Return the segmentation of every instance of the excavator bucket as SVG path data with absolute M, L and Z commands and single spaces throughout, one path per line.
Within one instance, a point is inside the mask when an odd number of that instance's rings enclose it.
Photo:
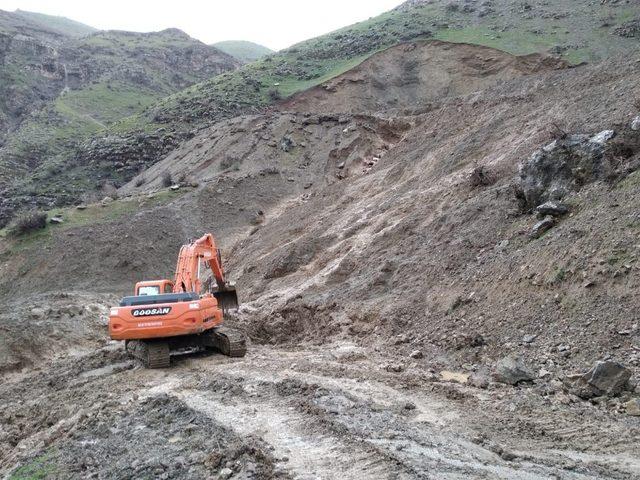
M 231 284 L 227 284 L 223 287 L 217 289 L 212 292 L 214 297 L 216 298 L 221 309 L 225 312 L 232 310 L 238 309 L 239 303 L 236 290 L 235 285 Z

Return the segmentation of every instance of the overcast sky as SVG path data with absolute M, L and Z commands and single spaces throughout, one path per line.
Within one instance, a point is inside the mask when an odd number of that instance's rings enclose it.
M 0 0 L 0 9 L 12 11 L 18 9 L 68 17 L 100 29 L 117 29 L 143 32 L 160 30 L 175 26 L 207 44 L 223 40 L 249 40 L 274 49 L 281 49 L 303 40 L 314 37 L 379 14 L 400 4 L 403 0 L 239 0 L 171 0 L 110 0 L 106 1 L 84 0 Z

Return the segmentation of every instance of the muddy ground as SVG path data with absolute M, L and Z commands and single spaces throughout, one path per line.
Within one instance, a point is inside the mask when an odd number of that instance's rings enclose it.
M 441 374 L 413 361 L 403 372 L 388 372 L 389 355 L 344 342 L 315 347 L 285 348 L 253 345 L 244 359 L 231 359 L 217 354 L 176 357 L 172 369 L 145 370 L 124 356 L 121 345 L 110 344 L 93 353 L 73 355 L 32 372 L 8 376 L 0 388 L 0 469 L 10 478 L 291 478 L 311 479 L 412 478 L 454 479 L 473 478 L 530 479 L 629 479 L 640 475 L 638 428 L 627 416 L 587 402 L 567 404 L 561 392 L 549 392 L 545 382 L 515 388 L 491 384 L 486 390 L 442 379 Z

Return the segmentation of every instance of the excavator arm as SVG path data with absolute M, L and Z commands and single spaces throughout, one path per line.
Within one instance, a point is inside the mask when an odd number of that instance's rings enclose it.
M 237 308 L 238 302 L 235 287 L 227 282 L 221 262 L 219 251 L 211 234 L 207 234 L 198 239 L 181 247 L 176 268 L 173 289 L 174 293 L 189 292 L 201 293 L 202 285 L 200 278 L 200 269 L 202 262 L 208 263 L 217 285 L 216 289 L 211 292 L 223 310 L 231 308 Z

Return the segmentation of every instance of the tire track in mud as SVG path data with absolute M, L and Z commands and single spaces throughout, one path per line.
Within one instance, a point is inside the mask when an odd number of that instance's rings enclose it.
M 204 362 L 188 360 L 183 366 L 195 371 L 195 377 L 183 382 L 171 372 L 162 385 L 153 388 L 149 393 L 163 391 L 177 396 L 195 410 L 206 414 L 243 437 L 255 436 L 270 445 L 281 469 L 298 479 L 325 478 L 432 478 L 442 479 L 487 478 L 532 480 L 555 478 L 585 480 L 604 478 L 627 478 L 626 474 L 608 473 L 609 459 L 598 456 L 590 457 L 587 469 L 577 468 L 570 451 L 518 451 L 514 458 L 503 458 L 502 449 L 470 439 L 473 432 L 465 431 L 464 418 L 443 402 L 415 390 L 401 391 L 371 378 L 355 379 L 344 378 L 344 365 L 334 363 L 315 351 L 283 352 L 254 349 L 255 357 L 237 361 L 216 358 Z M 327 369 L 320 373 L 308 365 L 294 371 L 290 367 L 292 361 L 312 358 Z

